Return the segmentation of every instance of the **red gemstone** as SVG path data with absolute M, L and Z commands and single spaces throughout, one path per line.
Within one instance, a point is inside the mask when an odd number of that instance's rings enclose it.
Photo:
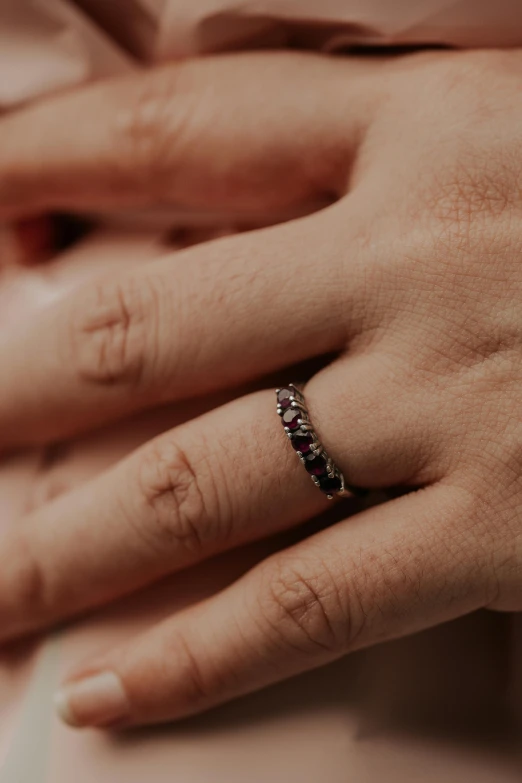
M 277 400 L 282 409 L 287 409 L 290 405 L 291 402 L 290 397 L 293 396 L 293 390 L 287 387 L 280 389 L 277 395 Z
M 303 454 L 308 454 L 310 451 L 310 447 L 313 441 L 313 435 L 309 432 L 297 432 L 291 440 L 291 444 L 295 450 L 300 452 Z
M 323 455 L 315 456 L 316 455 L 306 458 L 304 465 L 307 471 L 310 475 L 320 476 L 326 473 L 327 467 L 327 461 Z
M 302 413 L 298 410 L 292 409 L 287 409 L 282 417 L 283 425 L 288 428 L 292 431 L 298 429 L 299 425 L 298 422 Z
M 327 476 L 320 477 L 320 489 L 326 494 L 332 494 L 336 493 L 340 491 L 342 486 L 341 481 L 337 476 L 331 478 Z

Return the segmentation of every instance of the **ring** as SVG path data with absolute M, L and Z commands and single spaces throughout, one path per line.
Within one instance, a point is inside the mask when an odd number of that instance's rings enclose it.
M 331 500 L 335 494 L 342 496 L 349 494 L 361 494 L 361 491 L 346 484 L 342 471 L 337 467 L 328 455 L 321 443 L 312 425 L 302 392 L 293 383 L 276 390 L 277 402 L 277 413 L 281 418 L 284 429 L 293 447 L 315 485 Z

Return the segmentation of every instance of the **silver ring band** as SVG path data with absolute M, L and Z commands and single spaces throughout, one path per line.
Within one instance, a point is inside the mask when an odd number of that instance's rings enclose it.
M 360 490 L 347 485 L 342 472 L 329 457 L 312 425 L 304 396 L 297 386 L 293 384 L 289 384 L 276 390 L 277 402 L 277 413 L 281 418 L 284 429 L 293 447 L 315 485 L 331 500 L 335 495 L 345 496 L 349 494 L 361 494 Z

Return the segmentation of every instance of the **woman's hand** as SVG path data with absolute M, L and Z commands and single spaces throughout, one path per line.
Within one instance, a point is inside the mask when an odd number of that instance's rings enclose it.
M 336 352 L 339 357 L 308 381 L 306 394 L 315 428 L 350 483 L 367 487 L 405 486 L 417 491 L 361 513 L 267 559 L 222 593 L 173 617 L 123 649 L 113 651 L 76 672 L 59 699 L 62 715 L 77 725 L 129 725 L 179 717 L 336 658 L 344 653 L 482 608 L 522 610 L 522 402 L 521 125 L 522 53 L 507 53 L 432 54 L 373 64 L 298 55 L 233 56 L 189 63 L 143 77 L 139 91 L 130 83 L 96 87 L 20 113 L 1 128 L 1 191 L 22 206 L 92 205 L 148 198 L 253 214 L 341 197 L 336 204 L 309 217 L 199 246 L 82 290 L 0 347 L 0 434 L 9 446 L 69 434 L 133 410 L 235 384 L 321 354 Z M 276 416 L 273 390 L 241 398 L 160 436 L 101 476 L 31 514 L 0 544 L 0 625 L 4 639 L 57 622 L 228 548 L 300 523 L 328 506 L 296 458 Z

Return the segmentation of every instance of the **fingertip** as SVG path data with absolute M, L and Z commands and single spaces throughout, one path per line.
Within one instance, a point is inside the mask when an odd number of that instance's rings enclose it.
M 107 727 L 122 723 L 127 720 L 130 714 L 130 704 L 121 679 L 114 671 L 104 671 L 64 685 L 54 694 L 54 704 L 58 715 L 64 723 L 71 727 L 77 728 L 90 727 Z
M 78 728 L 79 724 L 76 720 L 75 716 L 71 710 L 67 693 L 65 688 L 61 688 L 54 694 L 53 701 L 55 710 L 58 716 L 62 721 L 64 723 L 70 727 Z

